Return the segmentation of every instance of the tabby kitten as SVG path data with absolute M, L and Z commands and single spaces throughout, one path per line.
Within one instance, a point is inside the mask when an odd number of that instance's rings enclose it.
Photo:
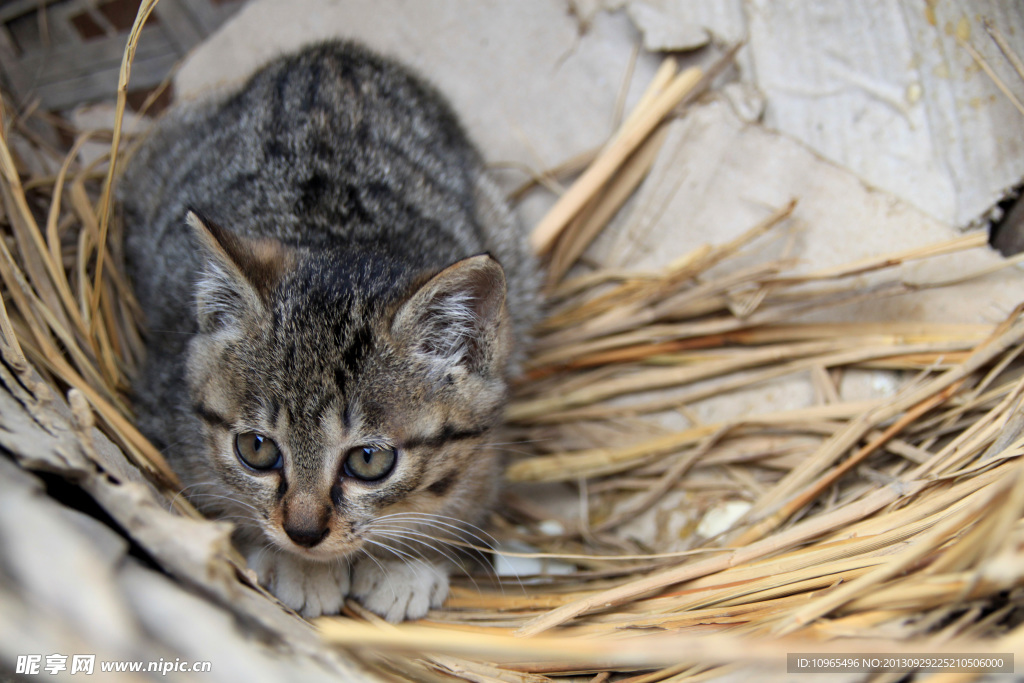
M 524 239 L 453 114 L 439 94 L 403 68 L 352 43 L 330 41 L 268 63 L 235 93 L 180 108 L 158 125 L 127 165 L 121 183 L 126 262 L 148 325 L 148 357 L 134 388 L 141 429 L 161 448 L 185 484 L 184 493 L 207 514 L 237 522 L 237 541 L 261 581 L 286 604 L 308 617 L 337 612 L 348 594 L 391 621 L 421 617 L 447 595 L 449 566 L 437 537 L 454 537 L 486 511 L 498 481 L 496 457 L 485 443 L 505 404 L 508 374 L 520 361 L 519 343 L 535 316 L 536 273 Z

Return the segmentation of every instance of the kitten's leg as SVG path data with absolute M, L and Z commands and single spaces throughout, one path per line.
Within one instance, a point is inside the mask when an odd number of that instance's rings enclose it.
M 395 623 L 408 619 L 417 619 L 425 616 L 429 609 L 440 607 L 447 596 L 449 587 L 449 569 L 446 565 L 423 560 L 389 560 L 372 557 L 363 557 L 353 565 L 351 594 L 368 609 L 380 615 L 390 622 Z
M 246 555 L 249 567 L 256 571 L 261 584 L 268 588 L 280 601 L 306 618 L 339 613 L 350 588 L 350 571 L 348 563 L 342 560 L 329 563 L 310 561 L 288 552 L 272 548 L 251 549 Z

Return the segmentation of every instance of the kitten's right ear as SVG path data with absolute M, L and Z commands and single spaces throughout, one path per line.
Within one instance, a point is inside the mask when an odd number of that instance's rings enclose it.
M 426 365 L 430 373 L 437 377 L 444 377 L 449 371 L 461 366 L 472 372 L 495 376 L 502 375 L 512 344 L 511 326 L 506 305 L 506 280 L 501 265 L 487 254 L 465 258 L 443 270 L 421 285 L 398 310 L 392 322 L 392 335 Z
M 202 331 L 211 331 L 231 321 L 239 321 L 246 313 L 262 310 L 270 295 L 294 260 L 292 251 L 279 241 L 267 238 L 255 239 L 244 238 L 216 224 L 193 210 L 189 210 L 186 220 L 201 248 L 204 257 L 197 284 L 196 301 L 199 325 Z

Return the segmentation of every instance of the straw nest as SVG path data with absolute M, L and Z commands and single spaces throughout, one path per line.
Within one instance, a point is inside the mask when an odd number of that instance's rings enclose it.
M 762 241 L 784 230 L 794 204 L 783 206 L 732 243 L 695 247 L 662 272 L 626 272 L 595 268 L 565 279 L 585 249 L 644 177 L 662 140 L 661 123 L 704 86 L 709 76 L 665 64 L 641 102 L 532 234 L 534 248 L 548 258 L 551 314 L 542 324 L 528 373 L 509 408 L 508 440 L 518 444 L 505 473 L 508 481 L 522 484 L 500 504 L 489 530 L 501 541 L 517 540 L 574 569 L 571 573 L 506 580 L 457 579 L 447 606 L 416 626 L 390 627 L 352 603 L 346 616 L 318 620 L 316 648 L 338 648 L 365 676 L 424 680 L 537 681 L 570 674 L 596 680 L 662 681 L 706 678 L 771 662 L 775 672 L 790 652 L 1024 652 L 1024 460 L 1024 373 L 1018 358 L 1024 348 L 1024 312 L 1017 310 L 999 325 L 793 324 L 796 315 L 852 299 L 908 292 L 899 269 L 906 262 L 985 246 L 983 236 L 970 235 L 910 253 L 889 254 L 825 271 L 794 274 L 788 261 L 752 259 Z M 132 295 L 118 268 L 118 237 L 109 195 L 116 168 L 107 157 L 83 168 L 75 159 L 83 140 L 107 139 L 115 159 L 125 146 L 119 133 L 79 133 L 69 149 L 54 149 L 33 132 L 31 116 L 5 113 L 0 146 L 3 210 L 0 246 L 2 389 L 39 415 L 64 416 L 93 469 L 142 472 L 147 500 L 113 502 L 96 484 L 88 491 L 162 569 L 224 609 L 265 613 L 236 597 L 242 593 L 270 606 L 234 553 L 222 545 L 201 555 L 201 572 L 181 559 L 189 535 L 174 542 L 146 530 L 146 514 L 196 515 L 175 491 L 175 475 L 134 427 L 125 391 L 141 350 Z M 801 410 L 768 410 L 723 424 L 702 424 L 685 409 L 688 403 L 798 373 L 811 377 L 821 403 Z M 642 513 L 681 493 L 698 518 L 722 501 L 745 501 L 746 513 L 711 538 L 687 527 L 681 551 L 642 547 L 621 529 Z M 853 403 L 839 398 L 834 374 L 853 367 L 902 371 L 909 379 L 892 396 Z M 575 487 L 586 521 L 563 520 L 556 533 L 530 492 L 555 482 Z M 8 442 L 4 446 L 23 467 L 60 472 L 74 482 L 78 475 Z M 55 175 L 31 175 L 24 162 L 32 154 L 51 159 L 59 170 Z M 669 410 L 692 418 L 688 427 L 668 429 L 657 418 Z M 126 53 L 119 106 L 121 115 L 136 31 Z M 118 448 L 97 448 L 100 432 Z M 877 273 L 868 290 L 858 276 Z M 744 267 L 728 267 L 741 254 Z

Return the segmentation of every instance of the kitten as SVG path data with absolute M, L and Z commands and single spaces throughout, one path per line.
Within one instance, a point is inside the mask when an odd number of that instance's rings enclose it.
M 125 260 L 148 324 L 148 358 L 134 386 L 139 423 L 181 476 L 185 494 L 207 514 L 236 522 L 238 544 L 262 582 L 284 603 L 308 617 L 338 612 L 348 594 L 391 621 L 421 617 L 448 594 L 448 554 L 433 537 L 458 537 L 465 526 L 479 520 L 496 493 L 497 457 L 486 447 L 487 434 L 502 416 L 509 374 L 521 361 L 521 341 L 535 317 L 536 271 L 524 239 L 449 107 L 437 92 L 400 66 L 349 42 L 327 42 L 270 62 L 235 93 L 182 107 L 162 121 L 129 162 L 119 189 L 125 227 Z

